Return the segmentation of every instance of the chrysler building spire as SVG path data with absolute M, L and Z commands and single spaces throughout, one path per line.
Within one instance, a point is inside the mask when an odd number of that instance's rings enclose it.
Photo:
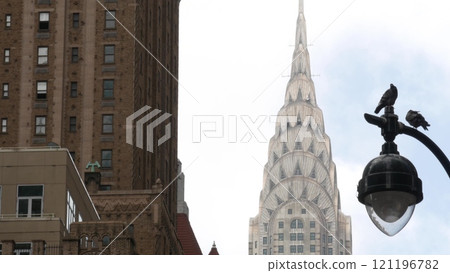
M 317 105 L 314 84 L 311 78 L 309 55 L 307 47 L 306 26 L 304 14 L 303 0 L 299 0 L 299 12 L 297 21 L 296 40 L 292 63 L 291 76 L 286 88 L 285 101 L 278 113 L 275 134 L 270 140 L 268 152 L 268 160 L 263 172 L 263 187 L 261 191 L 258 216 L 250 219 L 249 242 L 249 254 L 350 254 L 352 242 L 350 217 L 344 215 L 341 210 L 339 193 L 336 176 L 336 166 L 332 160 L 330 138 L 325 134 L 323 115 L 321 110 Z

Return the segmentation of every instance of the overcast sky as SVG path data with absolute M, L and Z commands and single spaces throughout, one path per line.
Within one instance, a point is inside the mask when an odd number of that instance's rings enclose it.
M 372 224 L 363 205 L 356 200 L 356 187 L 366 164 L 379 154 L 383 141 L 378 128 L 365 122 L 363 116 L 365 112 L 372 113 L 384 91 L 394 82 L 400 92 L 394 109 L 402 122 L 408 109 L 420 110 L 431 125 L 426 134 L 436 142 L 446 154 L 450 156 L 450 128 L 448 118 L 450 114 L 450 18 L 448 14 L 450 6 L 446 1 L 404 0 L 305 0 L 305 13 L 311 66 L 318 104 L 324 114 L 325 132 L 331 139 L 333 160 L 336 164 L 343 212 L 353 218 L 353 254 L 450 254 L 450 180 L 438 161 L 424 146 L 414 139 L 401 135 L 396 140 L 400 153 L 414 163 L 423 182 L 424 200 L 418 205 L 408 225 L 394 237 L 387 237 Z M 207 255 L 214 240 L 221 254 L 247 255 L 248 251 L 248 219 L 258 214 L 259 196 L 263 183 L 263 166 L 267 163 L 268 141 L 274 135 L 275 124 L 270 122 L 270 116 L 275 116 L 283 104 L 294 47 L 296 20 L 298 13 L 298 0 L 183 0 L 180 5 L 179 112 L 179 157 L 183 164 L 186 182 L 186 200 L 190 209 L 190 221 L 203 252 Z M 248 134 L 251 121 L 259 126 L 262 137 Z M 204 124 L 209 131 L 200 134 L 199 121 Z

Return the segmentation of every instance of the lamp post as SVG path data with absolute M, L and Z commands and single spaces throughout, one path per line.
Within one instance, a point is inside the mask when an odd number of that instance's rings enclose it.
M 450 178 L 450 162 L 446 156 L 438 146 L 429 138 L 421 132 L 398 121 L 398 116 L 394 114 L 394 106 L 386 106 L 384 115 L 380 117 L 372 115 L 366 113 L 364 116 L 367 122 L 381 128 L 381 133 L 385 140 L 380 155 L 369 162 L 364 169 L 362 178 L 359 182 L 358 187 L 358 201 L 365 205 L 369 216 L 378 229 L 390 236 L 397 234 L 408 222 L 414 211 L 415 205 L 421 202 L 423 198 L 422 187 L 422 183 L 413 164 L 406 158 L 400 155 L 394 142 L 395 138 L 398 134 L 403 134 L 408 135 L 418 140 L 426 146 L 438 159 Z

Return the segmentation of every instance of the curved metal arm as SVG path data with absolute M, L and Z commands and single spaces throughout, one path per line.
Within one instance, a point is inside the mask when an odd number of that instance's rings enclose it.
M 436 157 L 439 161 L 447 173 L 450 179 L 450 161 L 440 148 L 427 136 L 421 132 L 400 122 L 397 121 L 397 116 L 393 115 L 393 111 L 391 115 L 385 115 L 381 117 L 376 116 L 369 114 L 364 114 L 364 117 L 368 123 L 378 126 L 382 129 L 382 134 L 387 142 L 392 143 L 396 135 L 401 134 L 408 135 L 416 139 L 426 146 Z
M 426 146 L 436 157 L 444 168 L 450 179 L 450 162 L 446 155 L 443 152 L 430 138 L 421 132 L 411 127 L 407 126 L 402 123 L 400 123 L 400 128 L 399 133 L 403 134 L 408 135 L 416 139 Z

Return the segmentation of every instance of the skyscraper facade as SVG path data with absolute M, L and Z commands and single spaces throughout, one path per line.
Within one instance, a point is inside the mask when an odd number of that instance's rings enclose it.
M 284 104 L 278 113 L 275 135 L 271 139 L 269 144 L 268 161 L 264 169 L 263 188 L 260 194 L 259 212 L 257 216 L 250 219 L 249 236 L 249 255 L 260 254 L 264 255 L 303 254 L 345 255 L 352 253 L 351 219 L 341 211 L 339 191 L 337 186 L 336 167 L 332 160 L 330 140 L 325 132 L 322 110 L 317 106 L 314 84 L 311 78 L 310 63 L 307 42 L 303 0 L 300 0 L 296 32 L 296 40 L 290 79 L 287 85 Z

